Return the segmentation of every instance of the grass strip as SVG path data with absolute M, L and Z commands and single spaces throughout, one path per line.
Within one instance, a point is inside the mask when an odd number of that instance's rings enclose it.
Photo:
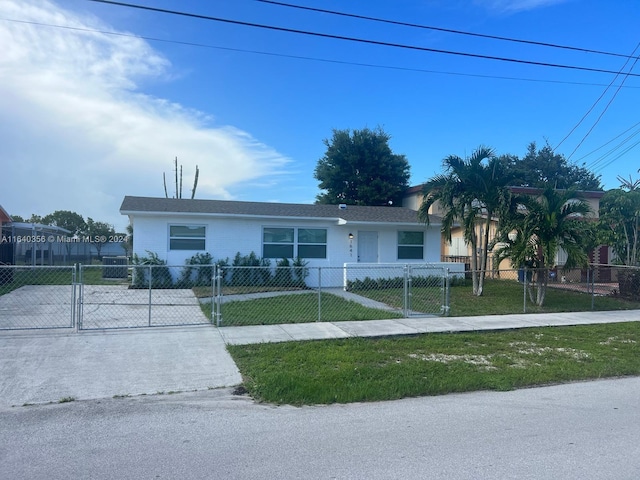
M 270 403 L 300 405 L 392 400 L 401 398 L 483 390 L 508 390 L 525 387 L 592 379 L 640 374 L 640 323 L 621 323 L 615 324 L 537 328 L 507 331 L 437 334 L 375 339 L 357 338 L 334 340 L 227 346 L 243 376 L 245 389 L 257 400 Z
M 321 321 L 350 321 L 400 318 L 402 314 L 378 309 L 365 307 L 354 301 L 349 301 L 332 294 L 322 293 L 320 310 L 318 306 L 318 294 L 314 292 L 289 295 L 283 295 L 252 300 L 227 302 L 222 305 L 222 326 L 251 325 L 263 325 L 293 323 L 306 323 L 319 321 L 319 315 Z M 211 319 L 211 304 L 204 304 L 200 306 L 207 317 Z
M 470 285 L 453 286 L 450 290 L 450 316 L 494 315 L 523 313 L 524 307 L 523 284 L 510 280 L 496 280 L 486 279 L 482 297 L 474 296 Z M 527 313 L 545 313 L 577 311 L 592 311 L 592 295 L 587 293 L 552 288 L 548 287 L 544 307 L 537 307 L 527 300 Z M 441 294 L 428 287 L 413 287 L 412 292 L 412 309 L 416 311 L 432 312 L 434 303 L 440 300 Z M 354 293 L 400 308 L 402 307 L 402 289 L 359 290 Z M 593 300 L 593 309 L 602 311 L 611 310 L 640 309 L 640 303 L 613 297 L 596 296 Z

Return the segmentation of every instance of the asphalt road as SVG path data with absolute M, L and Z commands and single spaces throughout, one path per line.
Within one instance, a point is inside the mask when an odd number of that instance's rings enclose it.
M 222 389 L 180 394 L 114 398 L 25 407 L 0 407 L 0 479 L 26 479 L 113 478 L 126 479 L 408 479 L 640 479 L 640 378 L 627 378 L 504 392 L 485 392 L 364 404 L 303 407 L 261 405 Z

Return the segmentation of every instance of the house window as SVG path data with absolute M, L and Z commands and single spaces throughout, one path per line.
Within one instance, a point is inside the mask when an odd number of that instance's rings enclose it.
M 424 259 L 424 232 L 406 231 L 398 231 L 398 259 Z
M 270 227 L 263 230 L 263 258 L 294 258 L 294 228 L 274 228 Z
M 169 225 L 169 250 L 205 250 L 205 240 L 206 230 L 205 226 L 199 225 Z
M 266 227 L 263 230 L 263 258 L 293 258 L 297 257 L 306 258 L 326 258 L 327 246 L 327 229 L 294 228 Z
M 300 228 L 298 231 L 298 249 L 297 256 L 303 258 L 326 258 L 327 246 L 327 229 L 314 229 Z

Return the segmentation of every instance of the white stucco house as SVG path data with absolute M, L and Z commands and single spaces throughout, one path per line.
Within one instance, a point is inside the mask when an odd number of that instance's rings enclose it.
M 252 252 L 261 257 L 271 259 L 273 264 L 281 258 L 303 258 L 309 267 L 339 267 L 372 265 L 434 264 L 443 265 L 440 261 L 440 217 L 432 217 L 429 226 L 419 221 L 416 211 L 409 208 L 249 202 L 193 199 L 178 199 L 126 196 L 120 208 L 121 213 L 128 216 L 134 229 L 133 252 L 142 257 L 153 251 L 169 265 L 184 265 L 185 261 L 198 252 L 208 252 L 216 259 L 232 259 L 236 254 L 247 255 Z

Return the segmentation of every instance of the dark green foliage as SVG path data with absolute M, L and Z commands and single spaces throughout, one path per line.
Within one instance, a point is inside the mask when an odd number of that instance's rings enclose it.
M 405 282 L 404 277 L 384 278 L 374 278 L 366 277 L 362 280 L 347 281 L 347 291 L 362 291 L 391 289 L 400 288 L 404 288 Z M 439 276 L 411 276 L 411 286 L 416 288 L 431 287 L 443 287 L 443 279 Z M 466 281 L 463 277 L 454 276 L 450 278 L 450 286 L 460 286 L 465 285 Z
M 235 286 L 250 285 L 264 285 L 268 283 L 271 278 L 270 260 L 266 258 L 260 258 L 253 251 L 248 255 L 242 255 L 237 251 L 232 264 L 232 273 L 230 281 L 231 285 Z
M 640 301 L 640 271 L 636 270 L 621 270 L 618 272 L 619 288 L 619 293 L 622 297 L 637 301 Z
M 308 261 L 305 260 L 298 256 L 294 259 L 292 263 L 293 271 L 293 275 L 295 279 L 296 283 L 297 283 L 303 286 L 305 285 L 305 280 L 308 276 L 310 272 L 308 268 Z
M 393 154 L 388 144 L 391 137 L 380 128 L 373 130 L 367 128 L 360 130 L 334 130 L 331 140 L 324 139 L 327 149 L 323 157 L 318 162 L 313 176 L 320 182 L 319 187 L 323 192 L 317 196 L 317 204 L 345 204 L 377 206 L 389 205 L 400 206 L 410 178 L 410 166 L 404 155 Z
M 555 153 L 550 145 L 546 144 L 541 149 L 537 148 L 536 143 L 532 142 L 528 146 L 526 155 L 521 159 L 516 156 L 508 156 L 502 157 L 510 162 L 510 169 L 514 178 L 513 185 L 518 186 L 542 188 L 550 187 L 558 189 L 566 189 L 573 188 L 583 191 L 598 191 L 602 190 L 600 178 L 587 169 L 568 162 L 563 155 Z
M 603 243 L 612 246 L 617 254 L 617 261 L 622 264 L 629 265 L 640 265 L 640 189 L 629 181 L 626 187 L 633 188 L 626 191 L 622 188 L 607 191 L 601 200 L 599 222 L 600 230 L 603 236 Z
M 275 286 L 289 287 L 293 284 L 293 280 L 291 266 L 289 260 L 284 258 L 277 261 L 276 265 L 276 269 L 274 275 L 272 283 Z
M 187 266 L 183 268 L 177 283 L 178 288 L 190 288 L 194 286 L 206 286 L 212 284 L 213 268 L 213 258 L 210 253 L 206 252 L 204 253 L 198 253 L 194 255 L 185 262 Z
M 166 265 L 166 261 L 159 258 L 157 253 L 153 252 L 147 251 L 148 256 L 141 257 L 134 253 L 132 262 L 134 266 L 133 273 L 132 288 L 148 288 L 150 282 L 152 288 L 171 288 L 173 284 L 171 273 Z
M 512 179 L 506 160 L 496 157 L 492 148 L 480 146 L 466 160 L 452 154 L 443 160 L 444 173 L 431 178 L 423 187 L 424 196 L 419 211 L 419 216 L 428 225 L 430 220 L 429 209 L 437 202 L 443 211 L 441 231 L 446 241 L 451 241 L 452 229 L 462 226 L 465 241 L 472 251 L 470 261 L 474 294 L 482 296 L 487 268 L 487 253 L 489 249 L 489 233 L 494 217 L 509 203 L 510 193 L 508 188 Z

